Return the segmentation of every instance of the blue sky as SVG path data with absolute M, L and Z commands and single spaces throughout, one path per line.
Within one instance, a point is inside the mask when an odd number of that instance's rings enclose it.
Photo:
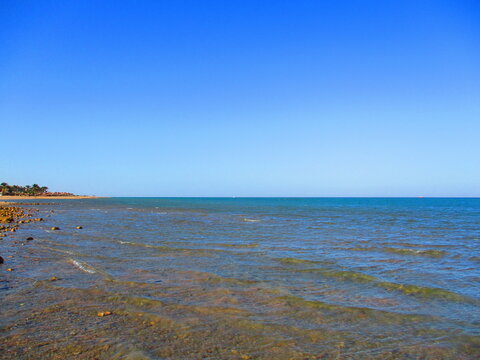
M 4 1 L 0 5 L 0 138 L 2 153 L 0 180 L 20 184 L 40 183 L 54 190 L 113 196 L 480 196 L 480 4 L 475 1 L 244 1 Z

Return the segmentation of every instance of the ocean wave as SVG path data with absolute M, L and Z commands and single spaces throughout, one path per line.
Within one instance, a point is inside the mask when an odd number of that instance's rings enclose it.
M 328 268 L 311 268 L 303 269 L 286 267 L 282 269 L 284 270 L 302 273 L 306 273 L 317 274 L 323 277 L 330 278 L 341 281 L 346 281 L 362 283 L 367 283 L 389 290 L 400 292 L 406 295 L 411 295 L 423 298 L 435 298 L 452 301 L 461 302 L 471 302 L 474 300 L 451 291 L 439 288 L 397 283 L 383 280 L 371 275 L 360 272 L 349 270 L 340 270 Z M 296 259 L 284 258 L 282 262 L 286 264 L 315 264 L 315 261 Z
M 257 219 L 243 218 L 242 217 L 242 221 L 245 222 L 259 222 L 262 220 Z
M 444 256 L 447 255 L 447 252 L 442 250 L 435 250 L 431 249 L 427 250 L 419 250 L 400 248 L 385 248 L 379 250 L 383 251 L 402 255 L 413 255 L 439 258 Z
M 147 248 L 156 250 L 162 252 L 167 252 L 180 253 L 186 255 L 201 255 L 210 256 L 216 253 L 224 253 L 231 252 L 234 250 L 211 249 L 186 248 L 180 248 L 161 245 L 153 245 L 141 243 L 136 242 L 124 241 L 119 240 L 118 242 L 123 245 Z
M 74 266 L 83 271 L 87 273 L 93 274 L 97 272 L 93 267 L 85 263 L 74 259 L 70 259 L 70 261 Z
M 322 261 L 314 260 L 303 259 L 288 257 L 285 257 L 281 258 L 275 258 L 275 260 L 280 262 L 284 264 L 334 264 L 334 262 L 326 260 Z
M 286 295 L 275 298 L 275 300 L 284 302 L 290 306 L 308 309 L 308 308 L 323 311 L 333 312 L 339 315 L 331 319 L 334 321 L 340 321 L 340 317 L 353 322 L 358 321 L 362 321 L 365 317 L 369 317 L 378 321 L 389 323 L 403 323 L 406 321 L 418 322 L 419 321 L 429 321 L 433 319 L 431 316 L 426 315 L 404 314 L 382 310 L 373 309 L 366 307 L 360 307 L 339 305 L 317 300 L 308 300 L 302 297 L 293 295 Z
M 443 250 L 437 250 L 433 249 L 421 250 L 405 248 L 383 247 L 346 247 L 340 249 L 344 250 L 351 251 L 356 251 L 363 252 L 361 251 L 370 252 L 374 252 L 376 251 L 381 252 L 385 252 L 402 255 L 417 256 L 422 256 L 426 257 L 439 258 L 448 255 L 448 252 Z
M 208 243 L 202 245 L 210 246 L 214 246 L 232 248 L 254 248 L 258 247 L 258 244 L 256 243 L 242 244 L 237 244 L 219 243 Z

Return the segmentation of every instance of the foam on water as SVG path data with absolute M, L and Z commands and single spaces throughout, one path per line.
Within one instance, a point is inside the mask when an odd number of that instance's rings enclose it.
M 70 259 L 70 262 L 79 269 L 87 273 L 92 274 L 96 273 L 95 269 L 85 263 L 79 261 L 74 259 Z

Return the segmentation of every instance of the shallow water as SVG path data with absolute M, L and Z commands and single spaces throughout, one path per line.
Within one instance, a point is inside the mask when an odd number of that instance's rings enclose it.
M 199 359 L 206 359 L 427 358 L 473 359 L 480 357 L 480 199 L 306 199 L 300 198 L 232 199 L 113 198 L 101 199 L 49 201 L 47 205 L 36 206 L 45 219 L 43 223 L 29 224 L 0 241 L 0 253 L 16 271 L 9 273 L 3 271 L 0 286 L 1 317 L 0 358 Z M 95 315 L 104 310 L 112 311 L 113 315 L 100 318 Z M 34 241 L 22 241 L 28 236 L 34 236 Z M 48 230 L 59 225 L 60 231 Z M 48 281 L 54 275 L 59 281 Z

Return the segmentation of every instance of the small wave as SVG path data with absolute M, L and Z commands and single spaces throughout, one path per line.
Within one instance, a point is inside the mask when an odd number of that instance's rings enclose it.
M 407 295 L 416 295 L 421 297 L 432 298 L 438 298 L 451 301 L 470 302 L 470 299 L 456 293 L 446 290 L 438 288 L 418 286 L 416 285 L 401 284 L 388 282 L 379 282 L 378 285 L 388 290 L 393 290 L 402 292 Z
M 256 243 L 244 244 L 237 244 L 219 243 L 211 243 L 207 244 L 204 244 L 210 246 L 215 246 L 231 248 L 254 248 L 258 247 L 258 244 Z
M 256 219 L 242 218 L 242 221 L 245 222 L 259 222 L 262 220 Z
M 87 264 L 74 259 L 70 259 L 70 262 L 75 266 L 81 270 L 87 273 L 88 273 L 92 274 L 97 272 L 94 269 L 94 268 Z
M 411 321 L 415 322 L 422 321 L 427 321 L 433 319 L 427 315 L 403 314 L 381 310 L 373 309 L 364 307 L 344 306 L 336 304 L 333 304 L 321 301 L 307 300 L 299 296 L 291 295 L 276 297 L 276 300 L 284 301 L 289 305 L 294 307 L 309 308 L 319 310 L 325 310 L 334 312 L 343 317 L 353 322 L 363 318 L 366 316 L 370 316 L 376 320 L 389 323 L 395 322 L 402 323 L 406 321 Z
M 353 271 L 349 271 L 322 269 L 305 269 L 303 270 L 297 270 L 300 272 L 313 273 L 317 273 L 322 275 L 326 277 L 331 277 L 340 280 L 359 282 L 374 282 L 379 280 L 376 277 L 358 272 Z
M 329 261 L 318 261 L 305 259 L 301 259 L 288 257 L 283 257 L 285 258 L 276 258 L 275 260 L 280 262 L 284 264 L 333 264 L 333 262 Z
M 191 281 L 197 282 L 202 282 L 218 284 L 223 283 L 235 285 L 249 285 L 258 284 L 257 280 L 226 277 L 220 276 L 210 272 L 206 272 L 190 270 L 185 270 L 177 272 L 183 275 Z
M 375 248 L 369 247 L 347 247 L 343 248 L 338 248 L 342 250 L 353 251 L 375 251 Z
M 419 250 L 400 248 L 385 248 L 381 250 L 384 251 L 397 254 L 406 255 L 414 255 L 430 257 L 434 257 L 436 258 L 445 256 L 447 253 L 446 251 L 438 250 Z
M 432 249 L 426 250 L 420 250 L 404 248 L 399 248 L 387 247 L 383 248 L 371 247 L 350 247 L 348 248 L 340 248 L 343 250 L 352 251 L 356 251 L 363 252 L 361 251 L 372 252 L 376 251 L 387 252 L 401 255 L 420 256 L 438 258 L 446 256 L 448 253 L 443 250 L 436 250 Z
M 153 245 L 141 243 L 136 242 L 124 241 L 119 240 L 118 242 L 123 245 L 126 245 L 140 247 L 155 249 L 163 251 L 174 250 L 178 248 L 167 247 L 169 246 L 167 246 Z M 179 249 L 177 250 L 181 250 L 183 249 Z
M 152 249 L 163 252 L 167 252 L 178 253 L 186 255 L 199 255 L 210 256 L 216 253 L 225 253 L 232 252 L 232 250 L 214 249 L 209 249 L 187 248 L 181 248 L 159 245 L 153 245 L 141 243 L 125 241 L 121 241 L 117 241 L 121 244 L 131 246 L 147 248 Z
M 136 243 L 127 241 L 123 241 L 119 240 L 118 242 L 121 244 L 134 245 L 138 244 Z
M 72 256 L 76 254 L 76 253 L 71 251 L 65 250 L 54 248 L 47 246 L 40 245 L 39 247 L 45 249 L 52 251 L 53 251 L 70 255 Z M 56 245 L 55 243 L 54 245 Z
M 235 285 L 251 285 L 256 284 L 259 282 L 255 280 L 240 279 L 234 278 L 228 278 L 219 276 L 212 274 L 203 281 L 211 283 L 227 283 Z
M 387 281 L 383 281 L 377 277 L 359 272 L 348 270 L 338 270 L 326 268 L 295 269 L 289 268 L 282 269 L 301 273 L 306 273 L 317 274 L 323 277 L 332 278 L 341 281 L 346 281 L 363 283 L 367 283 L 392 291 L 396 291 L 404 293 L 406 295 L 411 295 L 426 298 L 435 298 L 452 301 L 463 302 L 471 302 L 471 299 L 451 291 L 439 288 L 421 286 L 415 285 L 395 283 Z M 284 263 L 291 264 L 311 264 L 315 263 L 314 261 L 289 258 L 283 258 L 277 259 Z

